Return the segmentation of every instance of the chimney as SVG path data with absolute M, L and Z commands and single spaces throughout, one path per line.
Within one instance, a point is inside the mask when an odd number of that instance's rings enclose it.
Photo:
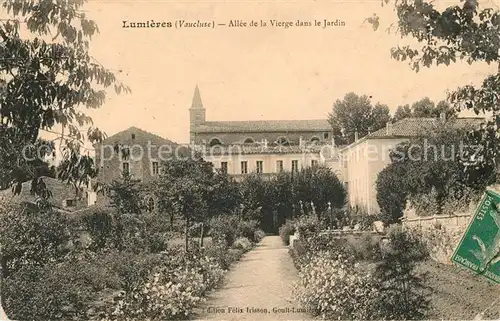
M 392 135 L 392 124 L 390 121 L 386 123 L 386 135 L 388 136 Z
M 445 112 L 441 112 L 440 115 L 440 120 L 443 122 L 447 121 L 446 120 L 446 114 Z
M 355 131 L 355 141 L 358 141 L 358 133 L 359 132 Z

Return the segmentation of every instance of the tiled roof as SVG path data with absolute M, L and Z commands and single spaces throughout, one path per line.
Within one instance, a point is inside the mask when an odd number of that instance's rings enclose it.
M 49 198 L 50 203 L 55 207 L 62 207 L 64 200 L 69 199 L 74 199 L 77 197 L 75 188 L 71 185 L 54 178 L 48 177 L 42 177 L 43 182 L 46 184 L 47 189 L 52 192 L 52 197 Z M 20 195 L 14 195 L 13 191 L 9 188 L 0 192 L 0 201 L 1 203 L 10 205 L 19 204 L 26 202 L 34 202 L 37 198 L 30 192 L 32 180 L 22 183 L 22 189 Z M 82 195 L 82 200 L 78 201 L 75 207 L 69 209 L 70 212 L 85 207 L 87 203 L 85 195 Z
M 368 135 L 367 138 L 413 137 L 421 135 L 426 131 L 437 127 L 441 121 L 439 118 L 405 118 L 389 126 L 389 130 L 385 127 Z M 483 118 L 458 118 L 453 120 L 449 120 L 449 123 L 458 128 L 476 127 L 485 121 Z
M 140 132 L 147 136 L 154 138 L 157 142 L 158 143 L 160 143 L 168 145 L 172 145 L 174 146 L 179 144 L 164 138 L 160 136 L 136 127 L 133 126 L 114 134 L 104 139 L 102 143 L 106 143 L 113 142 L 117 136 L 121 136 L 124 133 L 129 132 L 133 132 L 135 133 Z
M 340 149 L 342 151 L 354 146 L 369 139 L 394 138 L 408 138 L 421 136 L 426 133 L 426 131 L 437 127 L 443 122 L 438 118 L 406 118 L 389 125 L 389 128 L 385 127 L 365 136 L 353 143 Z M 456 128 L 461 128 L 465 129 L 470 128 L 477 128 L 486 121 L 484 118 L 476 117 L 465 117 L 463 118 L 458 118 L 447 120 L 447 124 L 454 126 Z
M 201 132 L 224 133 L 231 132 L 284 132 L 317 131 L 330 131 L 333 129 L 326 119 L 322 119 L 318 120 L 274 120 L 252 121 L 210 121 L 206 122 L 201 125 L 196 127 L 195 132 Z

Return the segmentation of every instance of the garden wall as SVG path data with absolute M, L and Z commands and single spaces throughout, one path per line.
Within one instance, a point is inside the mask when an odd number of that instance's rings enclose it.
M 438 262 L 446 264 L 451 264 L 451 257 L 453 253 L 468 225 L 472 214 L 458 213 L 455 215 L 438 215 L 425 217 L 407 218 L 402 220 L 403 228 L 407 230 L 412 231 L 420 235 L 423 240 L 427 245 L 429 249 L 431 258 Z

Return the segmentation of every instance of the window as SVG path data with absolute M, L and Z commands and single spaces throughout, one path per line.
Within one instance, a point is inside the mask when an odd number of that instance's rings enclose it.
M 313 143 L 317 143 L 321 140 L 317 137 L 315 136 L 311 138 L 311 142 Z
M 127 162 L 123 162 L 122 167 L 124 175 L 125 174 L 129 174 L 130 169 L 129 167 L 129 163 Z
M 222 173 L 223 173 L 227 174 L 228 172 L 228 162 L 221 162 L 221 169 Z
M 65 206 L 68 207 L 75 207 L 76 205 L 76 200 L 74 199 L 69 199 L 65 200 Z
M 318 166 L 318 160 L 311 160 L 311 166 L 313 167 Z
M 241 173 L 244 174 L 248 173 L 248 170 L 247 161 L 242 161 L 241 164 Z
M 277 142 L 277 144 L 284 146 L 290 145 L 289 144 L 288 139 L 285 137 L 279 137 L 276 142 Z
M 263 161 L 256 161 L 257 174 L 258 173 L 263 173 Z
M 153 161 L 152 164 L 152 171 L 153 175 L 158 175 L 159 173 L 159 163 L 155 161 Z
M 279 172 L 283 172 L 283 161 L 281 160 L 277 160 L 276 165 L 276 171 Z
M 135 134 L 131 134 L 131 139 L 134 140 L 135 140 Z
M 292 160 L 292 172 L 298 172 L 298 160 Z
M 328 132 L 324 132 L 323 134 L 323 138 L 326 139 L 330 138 L 329 137 L 329 133 Z
M 255 142 L 253 138 L 249 137 L 250 138 L 246 138 L 244 142 L 244 144 L 253 144 Z
M 221 141 L 217 138 L 212 138 L 210 141 L 209 146 L 211 147 L 219 145 L 221 145 Z

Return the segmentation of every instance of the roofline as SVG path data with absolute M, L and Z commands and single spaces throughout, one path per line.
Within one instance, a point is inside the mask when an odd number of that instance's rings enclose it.
M 97 144 L 98 145 L 102 144 L 110 140 L 112 137 L 122 133 L 128 130 L 133 129 L 138 130 L 142 132 L 156 137 L 167 142 L 170 142 L 174 144 L 179 144 L 157 134 L 140 128 L 135 126 L 131 126 L 127 128 L 119 131 L 110 136 L 109 136 L 104 139 L 99 143 L 97 143 L 93 144 L 94 148 Z
M 332 130 L 331 128 L 315 129 L 300 129 L 302 128 L 294 129 L 289 129 L 279 130 L 275 129 L 265 130 L 261 130 L 257 129 L 253 130 L 233 130 L 229 129 L 225 130 L 200 130 L 195 128 L 190 132 L 195 133 L 229 133 L 227 132 L 234 133 L 239 133 L 243 134 L 247 133 L 266 132 L 324 132 L 326 131 L 331 132 Z
M 418 137 L 418 135 L 407 136 L 403 135 L 392 135 L 377 137 L 371 136 L 371 134 L 367 134 L 367 135 L 356 141 L 348 145 L 343 148 L 339 149 L 339 153 L 340 153 L 357 145 L 361 143 L 370 139 L 395 139 L 400 138 L 409 139 L 413 137 Z M 451 119 L 451 121 L 455 120 L 464 119 L 470 119 L 485 120 L 485 118 L 483 117 L 459 117 Z M 421 118 L 422 119 L 426 119 L 439 120 L 438 118 L 426 117 Z M 401 122 L 408 118 L 405 118 L 398 121 Z M 420 118 L 412 118 L 415 119 L 420 119 Z M 397 122 L 393 124 L 391 125 L 393 125 L 397 123 Z M 384 129 L 386 128 L 382 128 L 380 130 Z

